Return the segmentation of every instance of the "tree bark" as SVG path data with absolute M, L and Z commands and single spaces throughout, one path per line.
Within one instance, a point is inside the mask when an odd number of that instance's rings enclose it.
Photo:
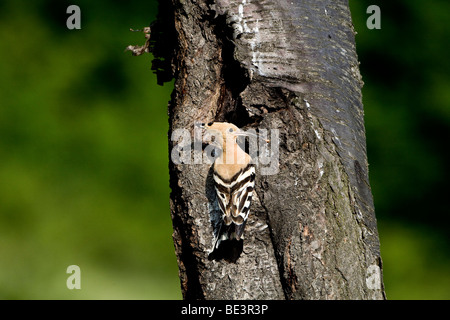
M 174 232 L 173 236 L 179 267 L 182 293 L 185 299 L 385 299 L 379 241 L 368 174 L 361 90 L 362 84 L 355 47 L 354 31 L 347 0 L 313 0 L 162 0 L 160 4 L 159 19 L 152 27 L 151 47 L 155 57 L 154 66 L 160 82 L 167 81 L 167 71 L 176 79 L 169 108 L 169 152 L 179 143 L 170 139 L 175 129 L 189 129 L 193 138 L 194 122 L 224 121 L 233 123 L 242 128 L 279 129 L 279 173 L 272 175 L 256 175 L 256 195 L 252 203 L 241 254 L 235 262 L 210 257 L 214 241 L 213 211 L 217 209 L 212 200 L 214 191 L 211 185 L 211 164 L 169 164 L 171 193 L 170 200 Z

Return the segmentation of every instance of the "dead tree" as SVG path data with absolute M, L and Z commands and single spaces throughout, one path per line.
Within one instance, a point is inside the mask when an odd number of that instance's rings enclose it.
M 279 164 L 277 173 L 270 175 L 258 174 L 256 180 L 256 198 L 253 202 L 241 252 L 236 260 L 210 258 L 214 241 L 213 204 L 210 164 L 178 164 L 170 161 L 171 212 L 174 230 L 173 237 L 178 261 L 182 292 L 185 299 L 385 299 L 379 241 L 369 180 L 361 90 L 362 85 L 355 45 L 355 36 L 347 0 L 161 0 L 158 19 L 152 26 L 148 50 L 154 53 L 153 67 L 160 83 L 175 78 L 174 89 L 169 106 L 169 151 L 178 146 L 178 141 L 171 138 L 176 129 L 188 129 L 192 140 L 195 121 L 206 122 L 219 121 L 233 123 L 241 128 L 279 129 Z

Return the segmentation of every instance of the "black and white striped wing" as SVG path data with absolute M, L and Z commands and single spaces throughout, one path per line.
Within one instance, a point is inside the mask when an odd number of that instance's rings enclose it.
M 218 202 L 223 215 L 223 221 L 226 226 L 234 227 L 234 234 L 228 236 L 234 236 L 238 241 L 241 237 L 244 230 L 246 220 L 247 220 L 253 194 L 255 179 L 255 168 L 253 164 L 249 164 L 243 169 L 238 172 L 232 179 L 228 180 L 222 178 L 215 172 L 213 176 L 215 182 L 215 186 Z

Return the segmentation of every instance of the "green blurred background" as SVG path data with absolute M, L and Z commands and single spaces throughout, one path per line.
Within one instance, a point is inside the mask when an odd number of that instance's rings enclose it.
M 151 55 L 133 57 L 123 49 L 129 44 L 144 44 L 143 34 L 128 31 L 146 26 L 156 17 L 157 1 L 79 1 L 75 3 L 58 0 L 23 1 L 1 0 L 0 6 L 0 299 L 181 299 L 177 265 L 171 237 L 172 231 L 169 206 L 167 129 L 167 105 L 173 84 L 160 87 L 150 69 Z M 450 29 L 450 3 L 443 1 L 372 1 L 350 0 L 352 15 L 357 33 L 357 47 L 365 86 L 363 90 L 371 180 L 379 226 L 386 292 L 389 299 L 450 299 L 449 207 L 447 203 L 450 155 L 446 151 L 450 134 L 450 69 L 448 56 Z M 79 4 L 82 14 L 81 30 L 68 30 L 66 8 L 71 4 Z M 368 30 L 366 9 L 372 3 L 381 7 L 381 30 Z M 73 264 L 81 267 L 81 290 L 68 290 L 66 268 Z

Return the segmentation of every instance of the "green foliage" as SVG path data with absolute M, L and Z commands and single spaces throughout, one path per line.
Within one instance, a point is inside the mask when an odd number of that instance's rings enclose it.
M 181 298 L 173 245 L 169 203 L 167 134 L 168 126 L 167 107 L 172 86 L 158 87 L 150 70 L 151 56 L 134 57 L 123 51 L 127 45 L 146 42 L 141 33 L 132 33 L 128 29 L 146 27 L 155 17 L 156 3 L 128 5 L 108 1 L 78 2 L 82 12 L 82 29 L 70 31 L 65 26 L 67 3 L 52 1 L 17 2 L 2 2 L 0 25 L 0 82 L 0 160 L 0 251 L 0 297 L 12 299 L 61 298 L 106 299 L 110 298 L 145 299 Z M 72 264 L 80 265 L 82 289 L 70 291 L 66 286 L 66 268 Z

